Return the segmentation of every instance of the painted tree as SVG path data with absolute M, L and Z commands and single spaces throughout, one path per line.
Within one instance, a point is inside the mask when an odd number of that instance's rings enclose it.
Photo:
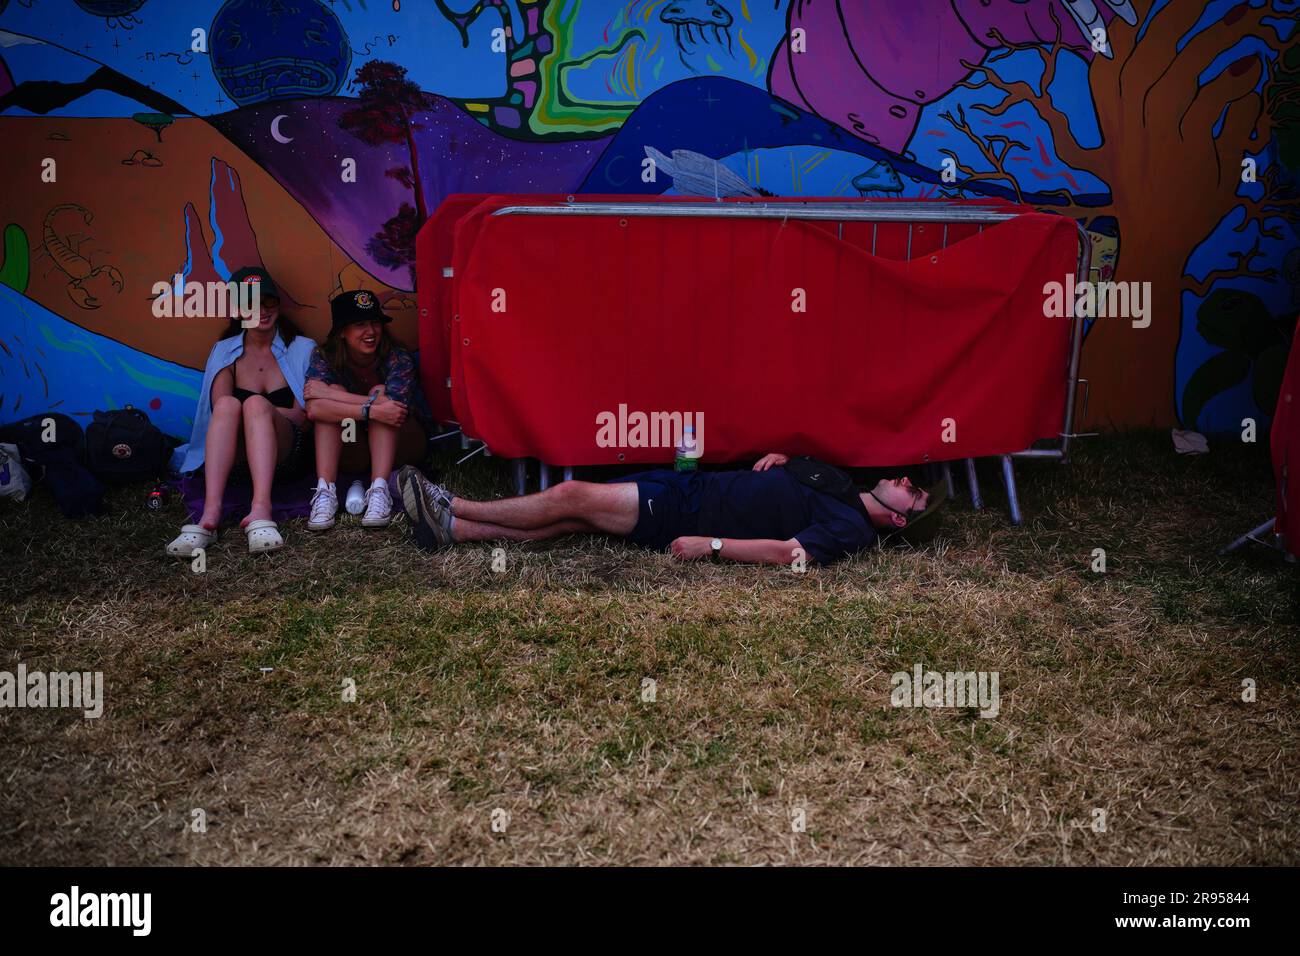
M 379 265 L 394 269 L 407 267 L 414 285 L 415 240 L 422 221 L 418 216 L 417 210 L 408 203 L 403 202 L 397 214 L 385 222 L 382 228 L 367 241 L 366 249 Z
M 405 146 L 410 164 L 387 169 L 384 174 L 412 190 L 415 206 L 403 202 L 397 212 L 367 241 L 367 249 L 378 263 L 391 268 L 407 267 L 414 285 L 415 239 L 419 228 L 429 216 L 420 175 L 418 151 L 414 134 L 421 126 L 416 117 L 431 106 L 419 86 L 406 78 L 406 68 L 388 61 L 372 60 L 356 70 L 355 81 L 359 88 L 358 103 L 340 116 L 338 125 L 371 146 L 394 144 Z
M 938 151 L 951 159 L 956 172 L 962 175 L 962 188 L 973 182 L 995 181 L 1006 184 L 1014 193 L 1016 203 L 1023 202 L 1024 197 L 1017 178 L 1007 167 L 1007 158 L 1012 149 L 1027 151 L 1028 147 L 1023 143 L 1006 136 L 996 135 L 982 136 L 975 132 L 968 122 L 964 108 L 958 103 L 956 116 L 950 111 L 940 112 L 939 117 L 947 122 L 969 139 L 975 146 L 990 169 L 982 171 L 964 163 L 954 150 L 942 148 Z M 946 194 L 960 195 L 962 190 L 958 189 L 954 191 L 945 189 Z
M 136 112 L 132 117 L 134 121 L 150 129 L 155 133 L 158 142 L 162 143 L 162 131 L 174 123 L 174 117 L 166 113 Z
M 404 183 L 409 181 L 414 193 L 415 208 L 421 224 L 428 215 L 419 169 L 419 161 L 414 132 L 422 127 L 414 118 L 429 106 L 426 96 L 416 83 L 406 78 L 407 69 L 390 61 L 372 60 L 357 69 L 354 82 L 359 86 L 358 104 L 341 115 L 338 122 L 341 127 L 369 145 L 401 144 L 406 147 L 409 159 Z M 394 175 L 401 167 L 387 172 Z
M 1112 202 L 1102 207 L 1052 207 L 1076 216 L 1115 216 L 1121 225 L 1122 245 L 1116 280 L 1152 283 L 1152 325 L 1142 330 L 1121 319 L 1099 319 L 1093 326 L 1085 352 L 1083 374 L 1091 380 L 1093 421 L 1103 425 L 1116 421 L 1169 425 L 1176 421 L 1175 357 L 1182 327 L 1181 292 L 1208 288 L 1186 272 L 1191 252 L 1235 209 L 1246 216 L 1237 231 L 1254 226 L 1262 236 L 1277 236 L 1276 220 L 1296 216 L 1295 200 L 1275 191 L 1258 201 L 1239 195 L 1244 158 L 1260 153 L 1271 138 L 1274 120 L 1264 105 L 1270 91 L 1260 83 L 1296 45 L 1296 37 L 1284 41 L 1277 28 L 1278 10 L 1241 3 L 1219 20 L 1191 34 L 1204 12 L 1202 3 L 1167 3 L 1152 14 L 1153 0 L 1134 0 L 1139 27 L 1112 20 L 1107 29 L 1113 57 L 1094 56 L 1088 68 L 1088 81 L 1102 142 L 1084 147 L 1071 130 L 1069 119 L 1053 100 L 1052 86 L 1062 54 L 1071 55 L 1058 30 L 1054 44 L 1013 43 L 993 34 L 1009 50 L 1033 50 L 1043 62 L 1039 84 L 1004 80 L 996 71 L 995 60 L 965 64 L 979 80 L 960 84 L 970 89 L 992 87 L 1006 94 L 997 104 L 971 107 L 997 117 L 1021 102 L 1031 104 L 1050 128 L 1057 155 L 1070 167 L 1091 172 L 1110 186 Z M 1250 36 L 1276 55 L 1246 54 L 1201 84 L 1200 78 L 1225 51 Z

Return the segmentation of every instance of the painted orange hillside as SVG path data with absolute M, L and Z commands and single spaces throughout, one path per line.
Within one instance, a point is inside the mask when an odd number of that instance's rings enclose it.
M 297 321 L 302 331 L 320 341 L 329 329 L 328 297 L 336 290 L 366 287 L 377 291 L 394 320 L 393 332 L 411 347 L 417 341 L 414 298 L 377 280 L 354 262 L 270 175 L 201 119 L 176 119 L 160 136 L 132 119 L 0 117 L 0 175 L 6 187 L 0 224 L 17 223 L 26 233 L 33 261 L 27 296 L 79 325 L 147 353 L 192 367 L 200 367 L 225 323 L 220 319 L 153 317 L 153 286 L 188 268 L 191 280 L 218 279 L 218 261 L 230 270 L 259 262 L 272 272 L 285 297 L 283 311 Z M 47 158 L 54 160 L 54 182 L 42 181 Z

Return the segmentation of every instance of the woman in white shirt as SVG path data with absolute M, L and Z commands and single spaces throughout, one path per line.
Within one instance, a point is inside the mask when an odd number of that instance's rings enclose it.
M 196 549 L 209 547 L 216 539 L 226 485 L 233 471 L 247 474 L 253 486 L 251 508 L 241 524 L 247 535 L 249 552 L 278 550 L 284 542 L 272 517 L 271 489 L 275 480 L 303 473 L 311 462 L 303 389 L 315 342 L 298 334 L 289 321 L 280 316 L 278 290 L 265 269 L 248 267 L 235 272 L 230 280 L 237 284 L 258 283 L 260 306 L 257 324 L 245 327 L 237 316 L 210 353 L 206 366 L 190 443 L 180 451 L 182 473 L 205 467 L 205 507 L 197 524 L 184 525 L 179 536 L 167 545 L 167 554 L 190 558 Z

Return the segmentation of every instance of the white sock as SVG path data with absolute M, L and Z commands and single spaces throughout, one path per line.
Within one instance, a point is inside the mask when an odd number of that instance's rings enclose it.
M 387 490 L 388 486 L 386 479 L 381 477 L 373 480 L 371 484 L 371 489 L 380 488 Z
M 336 492 L 336 485 L 332 482 L 327 483 L 323 477 L 318 477 L 317 489 L 327 489 L 332 492 Z

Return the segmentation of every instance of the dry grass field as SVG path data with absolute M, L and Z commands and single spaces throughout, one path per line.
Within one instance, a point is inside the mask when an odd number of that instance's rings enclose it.
M 994 473 L 984 475 L 985 512 L 951 502 L 942 540 L 919 550 L 890 549 L 800 575 L 788 569 L 681 564 L 601 539 L 505 547 L 505 571 L 493 572 L 491 546 L 475 545 L 432 556 L 417 552 L 403 523 L 375 533 L 350 524 L 318 539 L 290 524 L 283 553 L 250 557 L 237 530 L 213 546 L 203 575 L 161 552 L 183 519 L 179 505 L 151 514 L 140 487 L 116 491 L 104 518 L 65 523 L 46 494 L 0 510 L 0 669 L 103 671 L 106 705 L 97 721 L 58 710 L 0 710 L 0 864 L 1297 864 L 1300 854 L 1300 568 L 1257 546 L 1222 559 L 1214 551 L 1270 513 L 1272 480 L 1263 450 L 1219 447 L 1205 458 L 1176 457 L 1165 433 L 1086 441 L 1071 466 L 1021 464 L 1026 525 L 1011 527 Z M 999 672 L 1001 712 L 890 707 L 891 673 L 924 668 Z M 486 495 L 506 488 L 500 464 L 479 458 L 447 475 L 453 490 Z M 1107 573 L 1090 570 L 1096 547 L 1107 550 Z M 1242 701 L 1242 680 L 1254 680 L 1258 699 Z M 503 833 L 492 830 L 494 809 L 510 816 Z M 205 813 L 207 832 L 192 832 L 195 808 Z M 654 701 L 643 700 L 643 679 L 655 681 Z

